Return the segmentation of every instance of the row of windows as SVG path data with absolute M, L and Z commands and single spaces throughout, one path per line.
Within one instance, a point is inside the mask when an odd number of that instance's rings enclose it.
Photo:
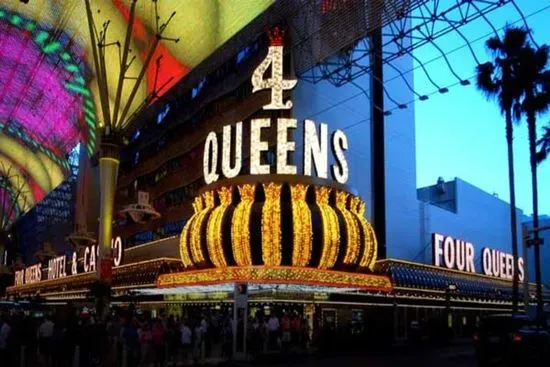
M 176 142 L 191 131 L 202 121 L 212 118 L 229 109 L 231 105 L 237 103 L 251 95 L 252 91 L 250 83 L 244 83 L 229 94 L 206 106 L 201 109 L 190 118 L 187 123 L 175 128 L 168 137 L 166 135 L 156 139 L 155 143 L 141 150 L 134 153 L 131 162 L 127 162 L 123 163 L 123 169 L 128 170 L 135 167 L 141 162 L 149 158 L 154 157 L 160 152 L 165 149 L 166 145 L 172 142 Z
M 180 234 L 187 220 L 180 220 L 178 221 L 172 222 L 165 224 L 165 225 L 154 230 L 148 231 L 139 232 L 125 239 L 125 246 L 126 248 L 135 246 L 149 242 L 161 239 Z
M 176 105 L 166 105 L 159 113 L 156 121 L 143 129 L 143 131 L 137 130 L 132 139 L 134 143 L 156 140 L 159 134 L 159 124 L 163 124 L 171 114 L 176 116 L 171 122 L 180 121 L 183 116 L 186 120 L 186 125 L 182 130 L 171 134 L 178 136 L 186 130 L 192 128 L 205 119 L 213 117 L 226 109 L 229 105 L 250 95 L 251 91 L 251 83 L 244 83 L 227 95 L 214 103 L 198 108 L 201 104 L 200 97 L 204 98 L 212 92 L 217 92 L 229 76 L 240 72 L 249 66 L 261 49 L 260 42 L 265 43 L 265 40 L 257 40 L 252 45 L 245 47 L 234 57 L 222 65 L 214 72 L 204 77 L 186 94 L 178 98 Z M 166 143 L 161 137 L 155 144 L 144 149 L 138 155 L 134 155 L 128 167 L 123 163 L 122 169 L 135 166 L 142 160 L 154 156 Z M 190 113 L 185 113 L 184 109 L 189 110 L 198 109 L 193 112 L 191 117 L 187 117 Z

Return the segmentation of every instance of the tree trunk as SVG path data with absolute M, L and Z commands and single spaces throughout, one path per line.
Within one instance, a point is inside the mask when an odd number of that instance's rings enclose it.
M 515 181 L 514 164 L 513 141 L 513 126 L 512 121 L 511 108 L 506 109 L 506 135 L 508 155 L 509 182 L 510 196 L 510 219 L 512 242 L 512 252 L 514 264 L 512 298 L 512 312 L 518 312 L 518 289 L 519 285 L 518 258 L 518 244 L 517 221 L 517 216 L 515 194 Z
M 530 111 L 529 110 L 527 118 L 529 143 L 530 159 L 532 186 L 533 214 L 534 241 L 535 265 L 536 287 L 537 313 L 537 321 L 542 322 L 544 319 L 544 314 L 542 294 L 542 285 L 541 272 L 540 255 L 539 234 L 538 230 L 539 225 L 538 214 L 538 196 L 537 173 L 536 146 L 536 117 L 534 112 Z

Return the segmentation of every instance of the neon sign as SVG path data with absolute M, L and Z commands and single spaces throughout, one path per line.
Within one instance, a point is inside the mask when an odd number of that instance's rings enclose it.
M 436 233 L 432 233 L 432 245 L 433 263 L 435 266 L 473 273 L 477 272 L 474 261 L 475 257 L 475 248 L 473 243 Z M 512 280 L 514 273 L 514 263 L 512 255 L 495 249 L 483 248 L 481 260 L 481 267 L 482 273 L 488 276 L 499 277 L 503 279 Z M 518 277 L 521 282 L 524 278 L 524 261 L 522 257 L 518 257 Z
M 41 264 L 35 264 L 24 269 L 15 272 L 15 278 L 14 285 L 18 286 L 35 283 L 45 280 L 61 279 L 69 275 L 67 265 L 69 262 L 66 256 L 58 256 L 48 261 L 48 267 L 43 269 Z M 84 248 L 83 265 L 84 273 L 96 271 L 98 253 L 98 247 L 95 245 Z M 113 257 L 113 266 L 117 267 L 122 264 L 124 251 L 121 237 L 117 236 L 116 238 L 111 240 L 111 246 Z M 70 276 L 78 274 L 78 255 L 76 251 L 71 254 Z M 44 273 L 46 279 L 42 279 Z
M 296 141 L 289 139 L 289 133 L 297 129 L 299 123 L 297 119 L 289 118 L 278 118 L 274 121 L 268 118 L 257 118 L 251 120 L 247 127 L 250 138 L 250 164 L 249 175 L 284 174 L 295 175 L 299 172 L 297 166 L 289 162 L 289 157 L 296 149 Z M 206 184 L 212 183 L 220 179 L 220 174 L 226 178 L 233 178 L 241 173 L 243 164 L 243 122 L 239 121 L 233 125 L 227 125 L 223 127 L 220 147 L 218 134 L 213 131 L 208 134 L 205 142 L 203 158 L 203 173 Z M 271 43 L 266 57 L 253 72 L 252 79 L 253 92 L 267 89 L 271 90 L 270 102 L 262 107 L 266 110 L 292 109 L 292 100 L 283 101 L 283 90 L 290 90 L 296 86 L 297 81 L 293 79 L 289 80 L 283 78 L 283 58 L 282 33 L 277 29 L 270 34 Z M 317 125 L 313 120 L 306 120 L 300 123 L 303 129 L 302 154 L 303 159 L 302 174 L 308 176 L 314 176 L 314 170 L 317 177 L 327 179 L 329 171 L 329 142 L 328 126 L 325 122 Z M 344 152 L 349 148 L 347 137 L 342 130 L 335 130 L 330 137 L 332 154 L 334 163 L 331 167 L 331 174 L 333 179 L 342 184 L 347 182 L 349 175 L 349 168 Z M 262 137 L 267 129 L 274 129 L 271 134 L 276 136 L 276 152 L 275 173 L 270 164 L 262 163 L 262 153 L 267 153 L 269 149 L 268 141 Z M 264 79 L 264 75 L 271 65 L 271 78 Z M 217 160 L 221 149 L 221 163 Z

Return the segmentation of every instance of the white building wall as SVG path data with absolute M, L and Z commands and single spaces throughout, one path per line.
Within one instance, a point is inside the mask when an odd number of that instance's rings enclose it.
M 292 95 L 294 106 L 292 111 L 294 118 L 298 118 L 298 128 L 296 132 L 296 149 L 295 160 L 298 164 L 298 174 L 303 172 L 301 165 L 303 153 L 303 122 L 306 118 L 316 122 L 317 126 L 322 122 L 328 124 L 329 138 L 328 142 L 329 156 L 329 180 L 331 176 L 331 166 L 334 162 L 330 142 L 331 133 L 338 129 L 343 130 L 348 139 L 348 149 L 345 153 L 349 167 L 349 179 L 347 185 L 365 200 L 367 209 L 367 219 L 372 222 L 372 204 L 371 163 L 372 159 L 371 144 L 370 101 L 361 90 L 352 84 L 348 83 L 340 87 L 334 85 L 327 81 L 322 81 L 315 84 L 303 81 L 298 81 L 298 85 L 294 89 Z M 354 81 L 368 92 L 370 81 L 368 76 L 364 76 Z
M 416 259 L 412 258 L 411 260 L 428 263 L 432 263 L 431 234 L 435 232 L 470 242 L 474 245 L 476 257 L 475 264 L 477 271 L 481 272 L 480 256 L 483 248 L 488 247 L 511 253 L 512 247 L 510 224 L 510 205 L 504 201 L 456 177 L 456 185 L 457 209 L 455 213 L 427 203 L 419 203 L 424 210 L 423 223 L 421 227 L 424 249 Z M 521 243 L 521 225 L 522 211 L 517 209 L 518 221 L 518 247 L 519 255 L 522 256 Z
M 418 202 L 416 194 L 416 158 L 415 135 L 414 95 L 409 86 L 414 86 L 413 73 L 408 71 L 413 70 L 413 59 L 407 55 L 391 61 L 392 66 L 386 64 L 383 69 L 385 90 L 384 110 L 391 111 L 391 115 L 385 117 L 385 155 L 386 207 L 386 235 L 387 257 L 410 259 L 414 257 L 421 248 L 420 231 L 419 232 L 420 218 Z M 395 50 L 394 44 L 388 44 L 384 49 L 385 53 Z M 398 108 L 398 104 L 405 104 L 406 108 L 402 109 Z M 389 43 L 389 38 L 384 36 L 383 43 Z M 407 46 L 408 40 L 403 40 L 403 46 Z M 402 76 L 396 70 L 402 71 Z

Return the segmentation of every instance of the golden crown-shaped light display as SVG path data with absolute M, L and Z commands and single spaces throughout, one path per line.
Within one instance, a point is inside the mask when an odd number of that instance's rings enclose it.
M 195 212 L 185 225 L 180 238 L 180 255 L 185 266 L 194 268 L 240 266 L 288 266 L 348 270 L 360 268 L 372 270 L 377 256 L 377 245 L 372 225 L 364 218 L 365 204 L 361 199 L 338 188 L 300 183 L 258 182 L 221 186 L 205 191 L 195 199 L 194 207 Z
M 250 176 L 241 176 L 242 142 L 242 121 L 235 124 L 235 148 L 231 149 L 231 125 L 224 126 L 221 168 L 218 162 L 218 140 L 216 132 L 211 132 L 206 139 L 203 160 L 203 172 L 207 186 L 193 203 L 194 213 L 183 228 L 180 239 L 180 255 L 186 270 L 180 273 L 160 275 L 157 281 L 159 287 L 181 286 L 232 282 L 291 283 L 358 288 L 381 291 L 391 290 L 391 282 L 387 276 L 372 274 L 377 255 L 377 241 L 372 227 L 365 217 L 365 204 L 359 197 L 349 193 L 345 185 L 349 177 L 349 169 L 344 153 L 348 148 L 348 140 L 343 131 L 337 129 L 332 135 L 332 150 L 335 156 L 331 171 L 334 180 L 328 180 L 327 124 L 320 124 L 318 133 L 314 121 L 304 120 L 303 176 L 297 175 L 297 161 L 289 162 L 289 153 L 296 150 L 295 136 L 289 140 L 289 130 L 297 129 L 298 119 L 279 118 L 272 120 L 260 118 L 250 120 Z M 283 78 L 283 32 L 277 28 L 269 33 L 270 43 L 268 53 L 255 70 L 251 79 L 254 92 L 271 89 L 271 102 L 263 106 L 263 110 L 287 110 L 292 108 L 292 101 L 283 99 L 283 91 L 296 87 L 297 80 Z M 261 129 L 269 128 L 273 124 L 277 129 L 277 156 L 275 174 L 271 174 L 271 166 L 261 163 L 261 152 L 267 150 L 268 142 L 261 139 Z M 265 78 L 265 74 L 270 68 L 272 77 Z M 230 165 L 233 149 L 235 165 Z M 226 181 L 218 181 L 221 172 Z M 317 176 L 311 173 L 314 164 Z

